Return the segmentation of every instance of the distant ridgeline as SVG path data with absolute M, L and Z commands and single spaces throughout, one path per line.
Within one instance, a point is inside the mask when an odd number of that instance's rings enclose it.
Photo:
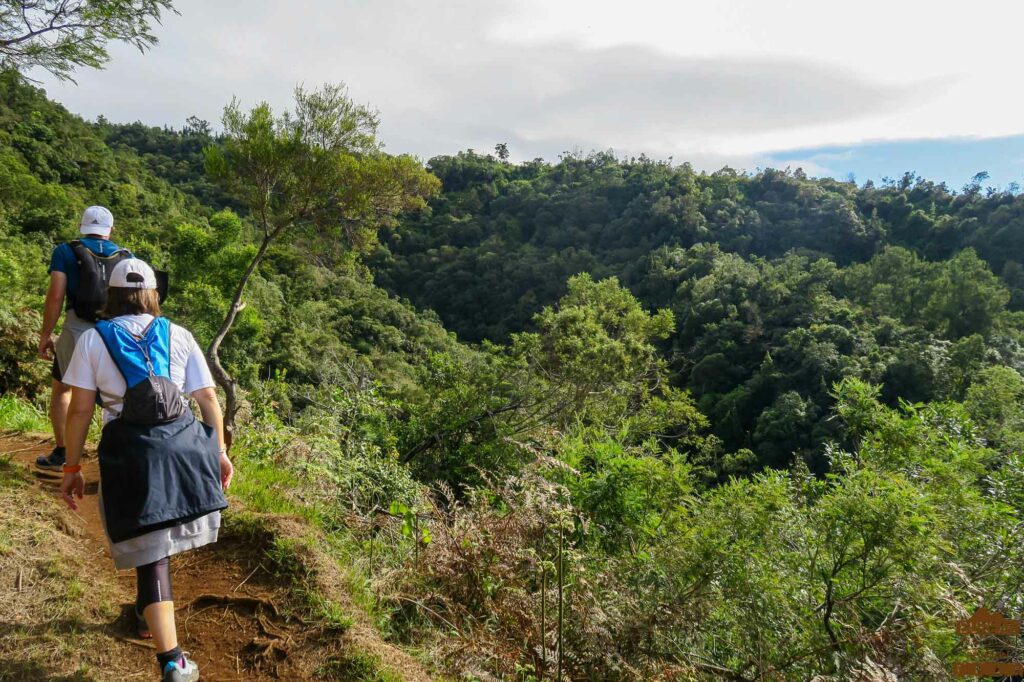
M 888 246 L 902 246 L 928 262 L 946 260 L 971 247 L 1013 294 L 1008 309 L 1024 310 L 1024 196 L 969 186 L 958 192 L 910 174 L 880 187 L 806 177 L 801 171 L 789 172 L 769 169 L 750 177 L 727 168 L 711 174 L 644 158 L 621 160 L 608 153 L 564 157 L 556 165 L 537 161 L 514 165 L 471 151 L 432 159 L 428 167 L 443 180 L 444 194 L 434 202 L 432 215 L 414 218 L 384 240 L 387 250 L 378 258 L 378 281 L 421 306 L 434 309 L 465 340 L 497 339 L 527 326 L 534 310 L 559 298 L 569 275 L 585 270 L 597 275 L 615 275 L 652 305 L 665 303 L 664 270 L 683 256 L 681 249 L 708 243 L 750 261 L 756 256 L 774 260 L 792 252 L 812 260 L 825 257 L 840 266 L 866 262 Z

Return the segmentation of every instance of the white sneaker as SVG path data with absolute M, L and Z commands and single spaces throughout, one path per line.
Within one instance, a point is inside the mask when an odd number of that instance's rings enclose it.
M 197 682 L 199 679 L 199 670 L 197 665 L 184 654 L 180 661 L 167 663 L 163 671 L 161 682 Z

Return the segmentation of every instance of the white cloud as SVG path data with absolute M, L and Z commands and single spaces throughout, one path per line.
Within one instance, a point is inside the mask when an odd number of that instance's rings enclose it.
M 628 3 L 561 0 L 415 2 L 411 0 L 375 0 L 260 2 L 178 0 L 181 16 L 171 16 L 158 31 L 162 43 L 146 56 L 124 47 L 113 48 L 113 63 L 103 72 L 80 72 L 78 87 L 47 83 L 49 92 L 80 114 L 179 126 L 192 113 L 215 122 L 232 94 L 248 105 L 264 98 L 277 107 L 288 106 L 295 83 L 347 82 L 354 98 L 380 108 L 387 148 L 427 157 L 468 147 L 488 150 L 498 141 L 508 141 L 515 158 L 551 157 L 571 148 L 600 148 L 694 161 L 701 168 L 759 166 L 776 150 L 917 137 L 994 136 L 1024 132 L 1024 93 L 1015 87 L 1016 33 L 1024 18 L 1024 5 L 1013 3 L 984 13 L 949 2 L 863 0 L 855 5 L 816 1 L 717 0 L 713 2 L 634 0 Z

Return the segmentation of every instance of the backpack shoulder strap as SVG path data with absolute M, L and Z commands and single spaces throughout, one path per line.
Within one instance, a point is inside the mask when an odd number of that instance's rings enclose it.
M 124 327 L 109 320 L 99 320 L 95 329 L 102 339 L 108 352 L 124 378 L 129 388 L 149 374 L 147 352 L 137 337 Z
M 117 326 L 108 320 L 100 320 L 96 322 L 95 329 L 108 353 L 123 376 L 125 376 L 125 372 L 121 367 L 118 361 L 118 354 L 114 353 L 114 348 L 112 343 L 114 331 L 111 328 Z
M 172 324 L 166 317 L 156 316 L 149 324 L 143 333 L 147 345 L 154 353 L 150 359 L 158 374 L 164 372 L 169 378 L 170 374 L 172 337 Z M 158 337 L 150 338 L 150 334 L 158 335 Z
M 98 260 L 110 258 L 101 255 L 94 252 L 80 240 L 74 240 L 67 243 L 81 266 L 87 263 L 98 263 Z
M 101 320 L 96 323 L 96 331 L 103 344 L 118 370 L 126 380 L 128 379 L 118 361 L 118 357 L 114 352 L 107 338 L 107 333 L 112 333 L 109 327 L 114 325 L 106 320 Z M 123 397 L 114 395 L 101 390 L 97 388 L 97 398 L 96 402 L 105 409 L 111 409 L 113 405 L 118 404 L 123 402 Z

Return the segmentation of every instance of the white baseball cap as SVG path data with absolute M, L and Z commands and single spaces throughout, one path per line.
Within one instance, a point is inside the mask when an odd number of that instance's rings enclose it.
M 108 237 L 114 224 L 113 214 L 106 208 L 101 206 L 89 206 L 83 213 L 80 225 L 80 232 L 83 234 L 94 234 Z
M 141 289 L 157 289 L 157 279 L 154 271 L 147 263 L 140 259 L 132 258 L 120 261 L 112 270 L 109 283 L 110 287 Z

